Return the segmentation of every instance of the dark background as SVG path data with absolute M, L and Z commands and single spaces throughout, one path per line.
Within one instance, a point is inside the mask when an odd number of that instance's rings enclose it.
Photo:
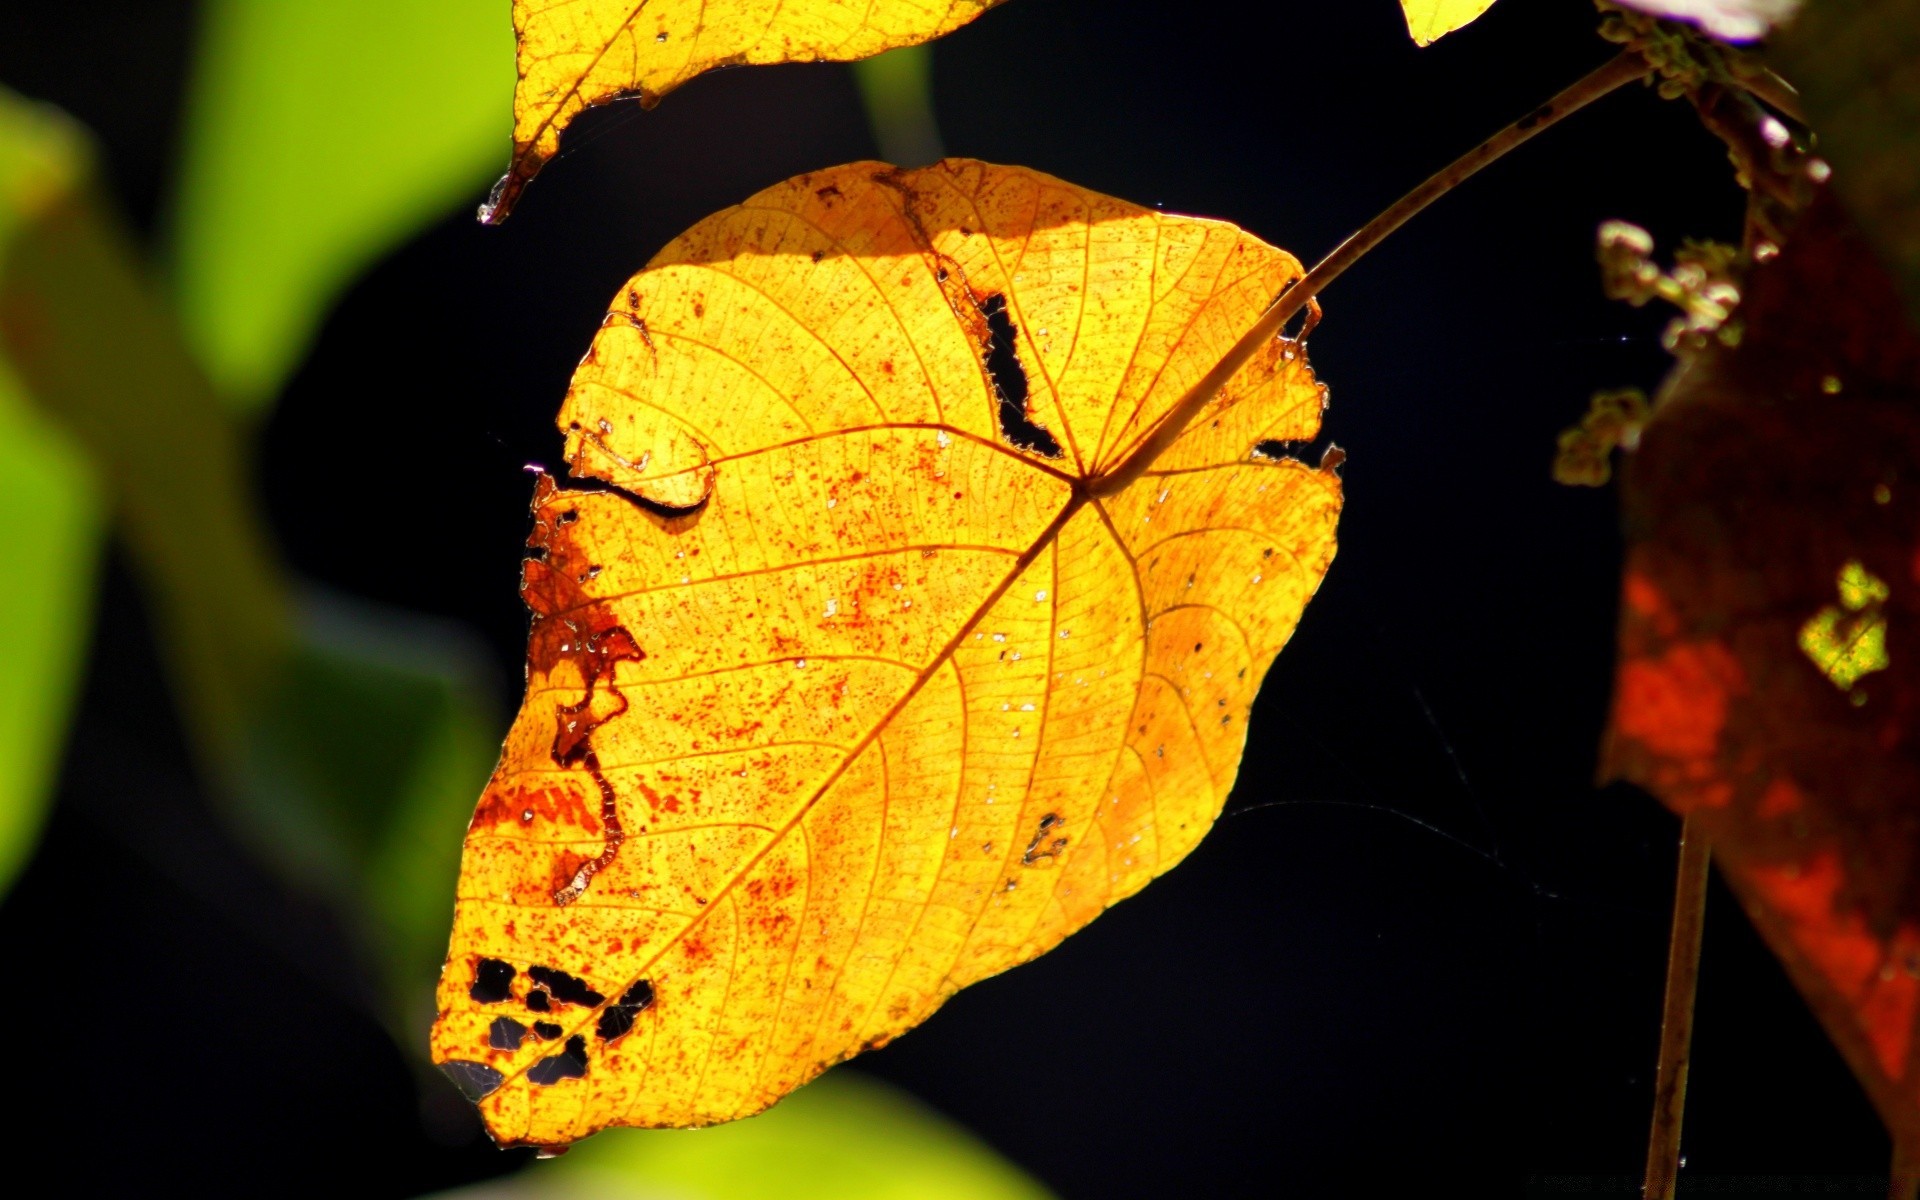
M 1341 555 L 1263 691 L 1229 814 L 1187 863 L 1039 961 L 964 992 L 923 1028 L 859 1062 L 963 1122 L 1066 1197 L 1368 1193 L 1390 1184 L 1517 1193 L 1530 1175 L 1637 1175 L 1648 1121 L 1677 823 L 1642 793 L 1593 783 L 1608 693 L 1618 553 L 1613 494 L 1552 483 L 1553 442 L 1597 389 L 1659 380 L 1664 313 L 1605 302 L 1592 260 L 1595 225 L 1611 216 L 1648 226 L 1667 253 L 1681 236 L 1735 236 L 1741 204 L 1723 151 L 1680 106 L 1635 87 L 1570 120 L 1446 198 L 1330 289 L 1312 360 L 1333 391 L 1327 431 L 1350 452 Z M 9 1052 L 15 1153 L 98 1187 L 412 1195 L 512 1168 L 388 1042 L 342 931 L 248 860 L 210 816 L 169 703 L 140 594 L 112 564 L 57 807 L 40 854 L 0 910 L 0 950 L 15 1008 Z M 727 70 L 696 80 L 648 114 L 629 104 L 587 116 L 504 229 L 453 214 L 353 287 L 261 433 L 261 496 L 290 562 L 310 580 L 473 625 L 517 684 L 527 622 L 514 592 L 532 462 L 559 458 L 550 417 L 616 286 L 698 218 L 791 174 L 876 153 L 846 66 Z M 1418 180 L 1608 56 L 1585 0 L 1505 0 L 1478 24 L 1424 52 L 1412 46 L 1393 0 L 1284 0 L 1251 8 L 1125 0 L 1012 0 L 935 48 L 937 109 L 949 153 L 1031 166 L 1136 201 L 1231 220 L 1311 261 Z M 1711 898 L 1683 1175 L 1884 1172 L 1886 1141 L 1868 1104 L 1728 895 Z M 65 106 L 99 132 L 118 197 L 145 234 L 158 222 L 195 15 L 186 0 L 5 0 L 0 82 Z

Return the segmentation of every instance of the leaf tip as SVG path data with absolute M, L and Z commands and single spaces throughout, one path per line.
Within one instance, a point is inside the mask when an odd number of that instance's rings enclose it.
M 507 172 L 496 181 L 490 190 L 487 198 L 477 209 L 476 218 L 481 225 L 498 226 L 504 223 L 539 168 L 540 163 L 525 155 L 516 153 Z
M 1491 7 L 1495 0 L 1402 0 L 1402 8 L 1410 36 L 1417 46 L 1424 48 L 1477 19 Z

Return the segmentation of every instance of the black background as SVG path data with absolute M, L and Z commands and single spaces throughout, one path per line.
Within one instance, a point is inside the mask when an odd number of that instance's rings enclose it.
M 1530 1175 L 1637 1174 L 1649 1112 L 1676 822 L 1642 793 L 1592 782 L 1608 692 L 1618 549 L 1612 493 L 1553 484 L 1553 440 L 1598 388 L 1658 381 L 1662 314 L 1603 301 L 1591 253 L 1597 222 L 1615 216 L 1648 226 L 1667 250 L 1682 236 L 1734 236 L 1740 204 L 1724 154 L 1684 109 L 1637 87 L 1577 116 L 1450 195 L 1331 288 L 1311 353 L 1334 398 L 1327 431 L 1351 453 L 1339 559 L 1263 691 L 1229 814 L 1187 863 L 1038 962 L 964 992 L 921 1029 L 859 1062 L 957 1118 L 1067 1197 L 1362 1193 L 1391 1185 L 1518 1192 Z M 220 831 L 187 764 L 141 601 L 117 558 L 108 571 L 85 692 L 47 840 L 0 912 L 9 1005 L 13 1152 L 98 1186 L 407 1195 L 514 1168 L 468 1123 L 423 1124 L 412 1071 L 370 1014 L 369 986 L 327 913 L 280 888 Z M 514 587 L 530 486 L 522 464 L 558 460 L 551 414 L 611 295 L 664 242 L 704 215 L 790 174 L 875 154 L 847 67 L 728 70 L 696 80 L 648 114 L 629 104 L 587 116 L 502 230 L 454 213 L 352 287 L 261 434 L 261 499 L 295 569 L 318 582 L 471 624 L 517 682 L 526 626 Z M 1424 52 L 1410 44 L 1393 0 L 1279 0 L 1251 8 L 1125 0 L 1012 0 L 936 47 L 936 106 L 949 153 L 1031 166 L 1139 202 L 1231 220 L 1311 261 L 1425 175 L 1607 57 L 1584 0 L 1503 0 L 1484 21 Z M 1724 890 L 1710 906 L 1683 1175 L 1883 1172 L 1887 1142 L 1862 1096 Z M 195 13 L 184 0 L 6 0 L 0 82 L 66 106 L 99 131 L 116 193 L 143 232 L 157 225 Z

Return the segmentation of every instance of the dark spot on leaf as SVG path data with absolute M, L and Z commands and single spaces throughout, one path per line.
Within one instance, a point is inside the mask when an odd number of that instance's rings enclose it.
M 586 1042 L 583 1036 L 575 1035 L 567 1040 L 564 1050 L 560 1054 L 541 1059 L 528 1069 L 526 1076 L 530 1082 L 542 1086 L 549 1086 L 564 1079 L 585 1077 L 587 1064 Z
M 1031 867 L 1054 860 L 1067 846 L 1068 838 L 1064 836 L 1048 837 L 1051 831 L 1063 824 L 1063 818 L 1050 812 L 1041 817 L 1037 830 L 1021 858 L 1022 865 Z M 1014 881 L 1007 880 L 1007 890 L 1011 890 L 1015 885 Z
M 478 1062 L 459 1060 L 452 1060 L 440 1064 L 440 1069 L 450 1078 L 469 1101 L 477 1102 L 493 1092 L 500 1086 L 504 1078 L 501 1073 L 492 1067 Z
M 1049 431 L 1032 420 L 1027 403 L 1030 392 L 1029 380 L 1018 356 L 1016 331 L 1010 320 L 1004 295 L 995 292 L 979 305 L 979 310 L 987 325 L 989 336 L 983 351 L 983 360 L 998 399 L 998 418 L 1003 436 L 1017 448 L 1028 450 L 1049 458 L 1062 457 L 1061 446 Z
M 603 1010 L 597 1024 L 597 1033 L 602 1040 L 610 1042 L 616 1040 L 631 1030 L 639 1013 L 651 1005 L 654 999 L 654 993 L 650 981 L 640 980 L 625 991 L 615 1004 Z
M 511 983 L 516 973 L 515 968 L 503 961 L 484 957 L 478 962 L 474 981 L 469 990 L 470 998 L 479 1003 L 498 1003 L 511 997 Z
M 528 969 L 529 977 L 546 988 L 553 998 L 565 1003 L 590 1007 L 597 1006 L 604 1002 L 605 997 L 578 978 L 560 970 L 543 966 L 533 966 Z

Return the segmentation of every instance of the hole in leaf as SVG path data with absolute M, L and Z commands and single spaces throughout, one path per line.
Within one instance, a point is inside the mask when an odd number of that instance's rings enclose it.
M 1288 459 L 1310 466 L 1317 465 L 1321 469 L 1331 469 L 1343 463 L 1347 457 L 1345 451 L 1338 447 L 1325 432 L 1311 441 L 1264 440 L 1254 446 L 1250 456 L 1256 460 L 1274 461 Z
M 478 1102 L 498 1088 L 504 1080 L 502 1074 L 491 1066 L 474 1061 L 454 1060 L 440 1064 L 441 1070 L 450 1078 L 469 1101 Z
M 578 978 L 560 970 L 543 966 L 533 966 L 528 969 L 529 977 L 546 988 L 553 998 L 565 1003 L 594 1007 L 604 1002 L 605 997 Z
M 994 387 L 998 402 L 998 417 L 1002 434 L 1013 446 L 1051 458 L 1062 457 L 1062 449 L 1051 433 L 1031 419 L 1027 405 L 1030 392 L 1029 380 L 1018 356 L 1016 331 L 1008 315 L 1005 296 L 995 292 L 979 305 L 979 310 L 988 325 L 989 338 L 984 350 L 983 361 Z
M 495 1050 L 512 1051 L 518 1049 L 526 1033 L 526 1026 L 511 1018 L 503 1016 L 495 1018 L 490 1027 L 489 1034 L 489 1046 Z
M 649 981 L 642 979 L 626 990 L 616 1003 L 602 1011 L 596 1027 L 599 1037 L 604 1041 L 613 1042 L 631 1030 L 638 1014 L 650 1006 L 654 999 L 654 992 Z
M 1281 339 L 1297 343 L 1303 341 L 1319 323 L 1322 313 L 1315 296 L 1307 300 L 1282 326 L 1277 335 Z M 1274 296 L 1276 302 L 1286 294 L 1300 279 L 1293 279 Z
M 567 1040 L 564 1050 L 560 1054 L 541 1059 L 527 1070 L 526 1076 L 529 1081 L 539 1086 L 549 1086 L 564 1079 L 584 1077 L 586 1073 L 587 1055 L 585 1039 L 578 1034 Z
M 1041 817 L 1037 830 L 1020 859 L 1022 865 L 1030 867 L 1054 861 L 1065 849 L 1069 839 L 1065 836 L 1050 836 L 1054 830 L 1064 824 L 1063 819 L 1056 814 L 1049 812 Z M 1011 879 L 1008 883 L 1009 889 L 1014 885 Z
M 517 971 L 509 964 L 498 959 L 484 958 L 478 962 L 474 981 L 469 990 L 470 998 L 479 1003 L 496 1003 L 508 999 L 511 994 L 511 983 Z

